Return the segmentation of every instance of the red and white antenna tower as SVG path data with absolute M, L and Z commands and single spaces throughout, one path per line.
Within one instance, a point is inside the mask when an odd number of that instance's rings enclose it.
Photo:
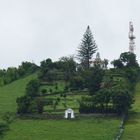
M 134 41 L 136 37 L 133 35 L 134 30 L 133 23 L 131 22 L 129 22 L 129 51 L 130 53 L 134 53 L 135 43 Z

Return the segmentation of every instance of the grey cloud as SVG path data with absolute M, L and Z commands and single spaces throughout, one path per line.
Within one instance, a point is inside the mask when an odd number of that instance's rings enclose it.
M 128 51 L 128 24 L 131 19 L 134 23 L 135 32 L 136 38 L 136 49 L 137 59 L 140 60 L 140 54 L 137 52 L 140 52 L 140 27 L 139 10 L 140 4 L 139 0 L 105 0 L 107 1 L 101 0 L 5 0 L 0 2 L 0 68 L 5 68 L 9 66 L 17 66 L 23 61 L 33 61 L 38 64 L 41 61 L 49 57 L 55 60 L 62 56 L 71 54 L 76 53 L 76 50 L 82 38 L 82 36 L 86 29 L 89 24 L 93 33 L 97 44 L 102 58 L 107 58 L 112 60 L 118 57 L 121 52 Z

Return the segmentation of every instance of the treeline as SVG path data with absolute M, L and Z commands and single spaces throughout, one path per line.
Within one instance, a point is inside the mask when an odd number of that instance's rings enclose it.
M 0 70 L 0 86 L 2 86 L 6 84 L 8 84 L 27 75 L 34 73 L 37 69 L 38 70 L 39 67 L 35 64 L 30 62 L 22 62 L 22 63 L 18 68 L 14 67 L 10 67 L 6 69 Z
M 50 58 L 45 60 L 41 62 L 40 67 L 40 71 L 38 75 L 38 77 L 43 83 L 43 81 L 52 82 L 58 80 L 62 80 L 69 81 L 71 77 L 75 74 L 76 70 L 76 65 L 77 65 L 75 61 L 73 56 L 68 56 L 70 57 L 61 57 L 59 60 L 59 61 L 52 62 L 52 60 Z

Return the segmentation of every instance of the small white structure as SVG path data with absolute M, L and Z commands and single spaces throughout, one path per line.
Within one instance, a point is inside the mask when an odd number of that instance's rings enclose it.
M 74 113 L 74 111 L 70 108 L 66 110 L 65 109 L 65 114 L 64 118 L 75 118 Z

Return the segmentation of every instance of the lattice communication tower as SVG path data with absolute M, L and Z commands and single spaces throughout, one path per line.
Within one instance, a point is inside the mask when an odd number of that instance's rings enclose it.
M 133 33 L 134 31 L 133 23 L 131 22 L 129 22 L 129 51 L 130 53 L 134 53 L 135 45 L 135 41 L 134 41 L 136 37 L 135 37 Z

